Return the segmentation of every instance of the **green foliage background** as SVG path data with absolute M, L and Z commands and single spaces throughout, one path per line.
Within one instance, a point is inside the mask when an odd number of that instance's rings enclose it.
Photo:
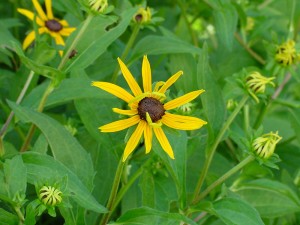
M 297 63 L 286 68 L 275 62 L 276 47 L 292 38 L 297 44 L 300 25 L 300 3 L 295 0 L 238 1 L 222 0 L 207 1 L 189 0 L 148 0 L 147 5 L 157 12 L 152 16 L 154 23 L 141 28 L 126 58 L 122 58 L 140 84 L 142 55 L 147 55 L 151 64 L 153 81 L 164 81 L 179 70 L 183 70 L 184 74 L 172 88 L 169 94 L 172 99 L 194 90 L 205 89 L 205 93 L 195 100 L 189 115 L 205 119 L 209 123 L 199 130 L 187 132 L 165 129 L 175 154 L 176 160 L 170 160 L 155 140 L 150 154 L 145 155 L 143 141 L 124 166 L 116 205 L 108 224 L 149 224 L 258 225 L 300 225 L 300 112 L 299 71 Z M 0 224 L 99 224 L 102 217 L 107 214 L 106 204 L 111 192 L 116 171 L 127 140 L 132 130 L 113 133 L 100 133 L 97 127 L 119 119 L 118 115 L 112 112 L 113 107 L 123 108 L 122 102 L 106 92 L 91 86 L 91 81 L 111 81 L 114 71 L 118 70 L 117 58 L 122 55 L 135 26 L 132 19 L 140 4 L 147 4 L 140 1 L 118 0 L 108 1 L 114 8 L 105 15 L 94 15 L 76 46 L 77 54 L 60 68 L 61 58 L 57 52 L 58 48 L 48 35 L 38 37 L 34 46 L 23 52 L 20 47 L 28 31 L 33 29 L 33 23 L 17 12 L 17 8 L 33 9 L 32 1 L 11 0 L 0 2 L 0 126 L 4 125 L 12 110 L 15 116 L 0 140 L 1 155 L 0 170 Z M 276 88 L 269 87 L 258 103 L 249 98 L 221 140 L 204 181 L 202 191 L 251 153 L 250 141 L 262 134 L 276 131 L 283 137 L 276 147 L 276 153 L 281 160 L 276 164 L 259 161 L 252 161 L 195 204 L 191 203 L 193 194 L 210 149 L 223 125 L 233 111 L 226 106 L 229 99 L 239 102 L 248 91 L 241 89 L 239 82 L 245 71 L 257 71 L 266 76 L 275 76 Z M 65 52 L 72 45 L 87 17 L 87 1 L 54 0 L 53 10 L 56 17 L 66 19 L 72 27 L 78 28 L 66 41 Z M 63 193 L 63 202 L 56 207 L 56 217 L 52 217 L 45 211 L 38 216 L 36 203 L 38 188 L 44 185 L 56 185 Z M 27 152 L 19 153 L 32 123 L 37 127 Z M 20 105 L 16 101 L 31 71 L 36 72 Z M 55 87 L 46 100 L 43 112 L 37 110 L 43 94 L 54 79 Z M 126 84 L 122 76 L 118 76 L 116 84 L 126 88 Z M 253 28 L 247 27 L 247 20 L 250 16 L 254 22 Z M 273 96 L 281 87 L 279 95 Z M 178 114 L 185 114 L 178 108 Z

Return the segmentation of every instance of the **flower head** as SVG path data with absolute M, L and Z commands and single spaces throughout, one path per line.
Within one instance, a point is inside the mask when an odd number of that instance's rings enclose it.
M 206 122 L 198 118 L 173 114 L 167 111 L 181 106 L 191 101 L 200 95 L 205 90 L 199 90 L 188 93 L 182 96 L 163 104 L 166 98 L 165 93 L 167 90 L 183 73 L 181 70 L 172 76 L 165 82 L 157 82 L 153 90 L 150 64 L 146 56 L 144 56 L 142 66 L 143 92 L 138 84 L 125 64 L 124 64 L 119 57 L 118 60 L 122 73 L 130 88 L 133 94 L 131 94 L 124 89 L 114 84 L 106 82 L 93 82 L 92 85 L 102 89 L 125 101 L 128 105 L 129 109 L 124 110 L 124 109 L 113 108 L 113 111 L 120 114 L 129 116 L 129 118 L 113 122 L 100 127 L 101 132 L 114 132 L 122 130 L 132 126 L 137 125 L 135 130 L 129 139 L 124 151 L 123 158 L 124 162 L 131 153 L 132 153 L 142 136 L 144 134 L 144 138 L 146 153 L 149 153 L 152 147 L 152 142 L 153 132 L 165 152 L 174 160 L 174 156 L 172 148 L 163 130 L 163 125 L 176 129 L 185 130 L 192 130 L 201 128 Z
M 91 8 L 93 11 L 101 13 L 105 11 L 105 10 L 108 6 L 108 4 L 107 0 L 89 0 L 89 4 Z
M 292 40 L 290 40 L 277 47 L 275 58 L 276 61 L 283 66 L 289 66 L 296 63 L 300 60 L 300 54 L 297 53 L 295 47 L 295 42 Z
M 52 7 L 52 0 L 45 0 L 46 12 L 46 14 L 43 10 L 41 6 L 38 1 L 39 0 L 32 0 L 32 2 L 37 12 L 37 15 L 33 12 L 26 9 L 17 8 L 18 12 L 29 18 L 31 21 L 35 20 L 36 24 L 39 26 L 38 31 L 39 34 L 48 33 L 52 37 L 53 37 L 57 45 L 60 45 L 65 46 L 65 43 L 62 37 L 63 36 L 69 36 L 76 28 L 69 27 L 69 26 L 66 20 L 60 20 L 56 18 L 53 16 Z M 27 36 L 24 41 L 23 44 L 23 49 L 25 49 L 35 40 L 36 36 L 36 35 L 35 31 L 31 31 Z
M 39 191 L 39 199 L 47 206 L 54 206 L 60 203 L 61 203 L 62 199 L 62 192 L 54 187 L 50 186 L 43 186 Z
M 150 22 L 151 20 L 151 11 L 149 7 L 145 8 L 144 7 L 140 7 L 138 11 L 133 17 L 134 22 L 142 24 L 146 24 Z
M 259 72 L 254 72 L 252 73 L 246 77 L 246 86 L 249 93 L 255 100 L 258 104 L 259 100 L 256 94 L 263 94 L 265 91 L 267 83 L 268 84 L 272 85 L 274 88 L 275 84 L 271 81 L 275 79 L 275 77 L 270 77 L 270 78 L 262 76 Z
M 252 144 L 253 149 L 257 155 L 261 158 L 266 159 L 270 157 L 274 152 L 276 145 L 276 144 L 283 138 L 278 135 L 278 132 L 275 133 L 271 132 L 270 133 L 262 135 L 262 136 L 255 139 Z

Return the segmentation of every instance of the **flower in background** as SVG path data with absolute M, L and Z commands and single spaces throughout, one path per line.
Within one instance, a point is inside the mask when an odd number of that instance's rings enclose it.
M 149 7 L 143 8 L 145 7 L 141 7 L 137 10 L 139 11 L 133 16 L 133 20 L 137 23 L 144 24 L 150 23 L 151 21 L 151 11 Z
M 258 72 L 254 72 L 252 73 L 246 77 L 246 87 L 250 95 L 254 98 L 257 103 L 259 103 L 259 98 L 258 100 L 257 94 L 263 94 L 265 91 L 267 83 L 274 87 L 276 85 L 271 81 L 275 79 L 275 77 L 270 77 L 270 78 L 263 76 Z
M 275 58 L 276 61 L 283 66 L 289 66 L 296 63 L 300 60 L 300 54 L 297 53 L 295 47 L 295 42 L 292 40 L 290 40 L 277 47 Z
M 61 20 L 57 19 L 53 16 L 52 7 L 52 1 L 50 0 L 45 0 L 46 12 L 46 14 L 43 10 L 41 6 L 37 0 L 32 0 L 32 2 L 37 12 L 37 15 L 33 12 L 26 9 L 17 8 L 18 12 L 27 17 L 31 20 L 37 22 L 35 23 L 39 26 L 38 31 L 39 34 L 47 33 L 51 35 L 54 39 L 57 45 L 60 45 L 65 46 L 65 43 L 62 36 L 69 36 L 76 28 L 69 27 L 69 26 L 66 20 Z M 35 31 L 31 31 L 27 36 L 24 41 L 23 44 L 23 49 L 25 49 L 35 40 L 36 36 L 36 35 Z
M 278 135 L 278 132 L 275 133 L 271 132 L 270 133 L 262 135 L 262 136 L 255 139 L 252 144 L 253 149 L 258 156 L 263 159 L 267 159 L 271 156 L 272 156 L 275 150 L 276 144 L 283 138 Z
M 39 191 L 39 197 L 40 201 L 46 205 L 47 206 L 55 206 L 60 203 L 61 203 L 62 199 L 62 192 L 54 187 L 50 186 L 43 186 Z
M 143 92 L 138 84 L 125 64 L 118 57 L 118 61 L 123 75 L 131 90 L 133 95 L 128 92 L 124 89 L 114 84 L 106 82 L 93 82 L 92 85 L 102 89 L 125 101 L 128 105 L 129 109 L 125 110 L 116 108 L 113 108 L 113 111 L 122 115 L 131 116 L 126 119 L 116 121 L 100 127 L 101 132 L 115 132 L 123 130 L 137 124 L 137 127 L 129 139 L 124 151 L 123 158 L 123 163 L 133 151 L 138 144 L 143 134 L 144 135 L 145 149 L 146 153 L 149 153 L 152 147 L 152 138 L 154 133 L 162 148 L 173 160 L 174 156 L 172 148 L 162 128 L 162 125 L 181 130 L 194 130 L 200 128 L 208 122 L 206 122 L 198 118 L 173 114 L 167 111 L 181 106 L 191 101 L 200 95 L 205 90 L 199 90 L 188 93 L 164 104 L 163 103 L 166 98 L 165 93 L 167 90 L 183 73 L 181 70 L 172 76 L 165 82 L 157 82 L 153 90 L 152 87 L 152 80 L 150 64 L 146 56 L 144 56 L 142 66 Z

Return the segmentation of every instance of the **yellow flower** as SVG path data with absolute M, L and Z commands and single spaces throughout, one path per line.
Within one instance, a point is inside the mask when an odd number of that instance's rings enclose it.
M 35 20 L 36 24 L 39 26 L 38 31 L 39 34 L 47 33 L 51 35 L 54 39 L 57 45 L 60 45 L 65 46 L 65 43 L 62 37 L 63 36 L 68 36 L 77 28 L 67 27 L 69 26 L 66 20 L 61 20 L 57 19 L 53 16 L 52 7 L 52 1 L 50 0 L 45 0 L 46 11 L 47 13 L 44 12 L 41 6 L 38 1 L 39 0 L 32 0 L 32 2 L 37 12 L 36 16 L 34 12 L 24 9 L 18 8 L 17 11 L 27 17 L 31 20 Z M 35 40 L 36 36 L 35 31 L 31 31 L 27 36 L 24 41 L 23 44 L 23 49 L 25 49 Z
M 259 157 L 266 159 L 268 158 L 274 153 L 276 145 L 276 144 L 283 138 L 279 136 L 277 131 L 276 133 L 270 132 L 270 133 L 262 135 L 262 136 L 257 138 L 254 140 L 252 145 L 254 150 Z
M 271 81 L 275 79 L 275 77 L 270 77 L 270 78 L 263 76 L 258 72 L 254 72 L 247 76 L 246 81 L 246 86 L 249 93 L 255 100 L 258 104 L 259 102 L 259 100 L 256 94 L 263 94 L 265 91 L 267 83 L 268 84 L 272 85 L 274 88 L 275 84 Z
M 128 92 L 124 89 L 114 84 L 106 82 L 92 82 L 92 85 L 102 89 L 125 101 L 128 105 L 129 109 L 125 110 L 116 108 L 113 108 L 113 111 L 120 114 L 130 116 L 129 118 L 113 122 L 100 127 L 101 132 L 115 132 L 123 130 L 137 124 L 137 127 L 129 139 L 124 151 L 123 158 L 123 163 L 133 151 L 144 134 L 145 149 L 146 153 L 149 153 L 152 147 L 152 139 L 154 134 L 165 152 L 174 160 L 174 156 L 172 148 L 162 128 L 162 124 L 175 129 L 186 130 L 193 130 L 201 128 L 206 122 L 198 118 L 173 114 L 166 111 L 174 109 L 191 101 L 200 95 L 205 90 L 199 90 L 188 93 L 182 96 L 163 104 L 166 97 L 165 93 L 167 90 L 183 73 L 181 70 L 172 76 L 165 82 L 159 81 L 152 90 L 152 80 L 150 64 L 146 56 L 144 56 L 142 66 L 143 92 L 138 84 L 125 64 L 118 57 L 118 61 L 123 75 L 131 90 L 133 95 Z
M 60 203 L 61 203 L 62 199 L 62 192 L 59 190 L 51 186 L 43 186 L 39 191 L 39 199 L 46 205 L 50 206 L 54 206 Z
M 138 23 L 143 24 L 149 23 L 151 20 L 151 11 L 149 7 L 146 8 L 140 7 L 137 13 L 133 16 L 133 20 Z
M 298 54 L 297 53 L 295 47 L 295 42 L 292 40 L 290 40 L 285 43 L 281 44 L 283 45 L 278 46 L 277 51 L 275 56 L 275 60 L 280 64 L 284 66 L 289 66 L 296 63 L 300 59 L 300 55 Z

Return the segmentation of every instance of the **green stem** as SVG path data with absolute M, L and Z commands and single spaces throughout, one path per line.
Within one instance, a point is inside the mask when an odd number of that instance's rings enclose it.
M 244 129 L 246 134 L 247 132 L 248 131 L 250 122 L 249 117 L 249 105 L 247 104 L 245 104 L 244 109 Z
M 42 112 L 45 106 L 46 101 L 48 97 L 54 89 L 54 81 L 51 81 L 47 88 L 46 89 L 42 97 L 37 110 L 38 112 Z M 36 128 L 37 127 L 33 124 L 32 124 L 28 132 L 22 147 L 21 148 L 20 152 L 22 152 L 26 151 L 30 143 L 33 136 L 34 132 Z
M 201 194 L 196 197 L 193 203 L 196 204 L 206 196 L 215 188 L 226 180 L 231 176 L 237 172 L 241 169 L 246 165 L 251 162 L 255 159 L 255 157 L 251 155 L 250 155 L 234 167 L 231 169 L 218 179 L 205 189 Z
M 205 178 L 207 174 L 209 168 L 213 157 L 218 145 L 222 139 L 225 133 L 228 129 L 230 125 L 233 121 L 234 119 L 237 115 L 248 99 L 248 96 L 244 96 L 235 109 L 224 124 L 217 136 L 213 144 L 210 149 L 209 148 L 208 154 L 206 159 L 201 173 L 194 192 L 192 201 L 193 203 L 199 194 Z
M 19 220 L 19 225 L 23 225 L 25 220 L 24 216 L 19 207 L 15 206 L 14 209 L 18 216 Z
M 118 190 L 120 183 L 121 177 L 123 172 L 124 164 L 126 163 L 122 162 L 122 158 L 121 158 L 118 165 L 114 179 L 114 180 L 112 188 L 108 201 L 106 208 L 108 209 L 109 213 L 105 214 L 100 223 L 100 225 L 106 225 L 112 213 L 113 206 L 114 206 Z
M 75 50 L 76 47 L 83 34 L 87 28 L 91 21 L 93 17 L 94 16 L 90 14 L 86 19 L 83 24 L 81 28 L 71 44 L 67 51 L 64 55 L 58 67 L 59 70 L 61 70 L 64 66 L 69 58 L 70 55 L 73 50 Z
M 33 78 L 34 74 L 34 71 L 31 70 L 26 81 L 22 90 L 17 99 L 16 104 L 20 104 L 20 103 L 23 99 Z M 15 112 L 11 111 L 5 123 L 1 129 L 0 133 L 0 137 L 4 136 L 5 133 L 14 115 L 14 113 Z
M 120 58 L 123 60 L 125 60 L 128 54 L 130 49 L 131 49 L 138 34 L 140 29 L 140 24 L 137 24 L 135 25 L 130 37 L 124 50 Z M 112 76 L 111 82 L 114 83 L 116 82 L 119 71 L 119 67 L 117 67 L 114 71 L 114 72 Z

